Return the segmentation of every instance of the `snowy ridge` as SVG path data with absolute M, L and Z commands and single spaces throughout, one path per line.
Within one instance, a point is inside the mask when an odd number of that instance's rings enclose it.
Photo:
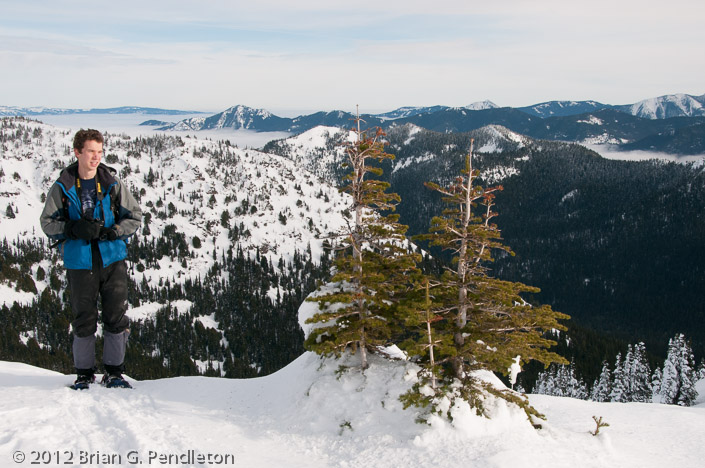
M 522 135 L 516 133 L 500 125 L 488 125 L 474 132 L 479 140 L 481 140 L 482 145 L 476 149 L 477 152 L 488 153 L 502 152 L 508 144 L 512 145 L 514 149 L 520 149 L 525 147 L 529 139 Z
M 587 120 L 579 120 L 576 122 L 581 123 L 585 123 L 591 125 L 596 125 L 601 126 L 599 125 L 604 125 L 604 121 L 601 119 L 593 115 L 589 115 L 588 117 L 587 115 Z
M 697 97 L 685 94 L 672 94 L 644 100 L 636 103 L 629 106 L 625 106 L 632 115 L 644 118 L 653 119 L 659 119 L 682 116 L 705 116 L 705 95 Z
M 45 114 L 54 115 L 60 115 L 73 113 L 77 110 L 56 108 L 38 107 L 26 107 L 4 106 L 0 106 L 0 116 L 24 116 L 47 115 Z
M 184 131 L 199 130 L 203 128 L 203 125 L 207 117 L 192 117 L 167 126 L 170 130 L 179 131 Z
M 229 108 L 222 112 L 206 117 L 196 117 L 182 120 L 182 121 L 159 128 L 159 130 L 169 130 L 173 131 L 194 130 L 198 131 L 205 130 L 234 129 L 250 129 L 263 130 L 263 127 L 268 127 L 269 122 L 274 122 L 275 130 L 284 130 L 285 125 L 277 125 L 277 121 L 286 121 L 290 119 L 281 119 L 265 109 L 255 109 L 242 105 L 237 105 Z
M 496 104 L 489 100 L 483 100 L 485 101 L 481 101 L 475 102 L 464 107 L 467 109 L 470 110 L 483 110 L 499 108 Z
M 610 106 L 594 101 L 550 101 L 526 107 L 519 108 L 519 110 L 544 118 L 555 116 L 564 116 L 584 113 L 593 111 Z
M 0 411 L 4 416 L 0 428 L 0 456 L 4 460 L 24 455 L 29 464 L 35 451 L 51 458 L 51 466 L 62 464 L 101 466 L 136 465 L 245 466 L 255 468 L 309 468 L 363 466 L 395 468 L 447 466 L 513 468 L 552 468 L 579 467 L 660 468 L 664 466 L 697 466 L 705 455 L 705 403 L 687 409 L 677 406 L 591 402 L 532 394 L 529 401 L 548 417 L 541 430 L 532 429 L 522 412 L 499 401 L 485 401 L 493 420 L 476 415 L 466 407 L 454 408 L 452 424 L 432 417 L 429 425 L 414 423 L 419 411 L 403 408 L 397 397 L 413 384 L 413 367 L 403 361 L 391 362 L 374 357 L 364 375 L 352 367 L 355 357 L 339 361 L 323 360 L 307 352 L 284 369 L 266 377 L 244 380 L 192 377 L 133 382 L 135 390 L 110 390 L 95 386 L 79 393 L 66 388 L 72 377 L 18 363 L 0 362 Z M 592 416 L 598 415 L 611 425 L 594 438 Z
M 294 161 L 296 165 L 327 180 L 336 180 L 336 170 L 345 156 L 343 143 L 352 141 L 354 133 L 334 127 L 319 126 L 303 133 L 267 144 L 266 150 L 283 156 Z M 500 125 L 490 125 L 470 132 L 476 143 L 475 153 L 500 153 L 522 149 L 530 144 L 531 139 L 516 133 Z M 385 150 L 397 154 L 405 146 L 412 145 L 416 138 L 422 137 L 429 131 L 409 123 L 390 127 L 387 138 L 397 141 Z M 421 152 L 396 158 L 392 163 L 391 174 L 430 162 L 440 156 L 430 151 Z M 493 183 L 519 173 L 516 167 L 495 166 L 483 172 L 483 178 Z M 457 151 L 457 147 L 452 145 L 445 147 L 444 152 Z
M 307 152 L 314 151 L 330 145 L 331 141 L 340 142 L 353 142 L 355 138 L 354 132 L 341 129 L 337 127 L 323 126 L 319 126 L 302 133 L 285 139 L 287 145 L 296 150 L 295 153 L 300 154 L 304 154 Z
M 409 106 L 405 106 L 389 112 L 375 115 L 384 120 L 393 120 L 411 117 L 417 115 L 438 112 L 447 109 L 447 106 L 429 106 L 423 107 Z
M 318 126 L 312 129 L 291 137 L 271 142 L 266 146 L 265 150 L 281 155 L 292 161 L 296 167 L 300 167 L 324 180 L 332 181 L 336 180 L 335 172 L 345 157 L 345 143 L 353 142 L 355 138 L 355 132 L 336 127 L 324 126 Z

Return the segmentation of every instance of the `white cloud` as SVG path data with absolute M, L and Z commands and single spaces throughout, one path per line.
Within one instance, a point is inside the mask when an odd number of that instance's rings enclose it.
M 612 103 L 627 103 L 662 94 L 681 92 L 702 95 L 701 81 L 705 68 L 700 49 L 705 42 L 705 31 L 700 25 L 705 6 L 700 0 L 677 0 L 655 6 L 630 0 L 575 3 L 555 0 L 485 2 L 408 0 L 340 2 L 318 0 L 208 1 L 167 0 L 114 2 L 102 5 L 98 14 L 94 2 L 4 1 L 0 24 L 0 68 L 15 71 L 4 76 L 0 104 L 81 107 L 120 105 L 149 105 L 213 110 L 239 103 L 260 107 L 302 107 L 328 109 L 349 107 L 365 98 L 378 108 L 428 104 L 460 105 L 488 98 L 501 105 L 526 105 L 550 99 L 594 99 Z

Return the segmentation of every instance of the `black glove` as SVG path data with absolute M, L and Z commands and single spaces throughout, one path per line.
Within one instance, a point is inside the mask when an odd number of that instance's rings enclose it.
M 101 228 L 101 224 L 99 220 L 93 220 L 82 219 L 78 220 L 70 220 L 65 223 L 65 235 L 70 239 L 82 239 L 88 241 L 98 238 Z
M 102 241 L 108 240 L 109 241 L 113 241 L 117 239 L 118 238 L 118 234 L 116 228 L 114 227 L 109 228 L 101 227 L 100 230 L 98 238 Z

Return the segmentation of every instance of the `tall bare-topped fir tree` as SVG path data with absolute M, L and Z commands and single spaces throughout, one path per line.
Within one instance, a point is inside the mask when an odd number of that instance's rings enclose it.
M 530 360 L 537 360 L 546 364 L 553 362 L 565 363 L 565 359 L 547 349 L 555 342 L 544 337 L 546 331 L 566 328 L 558 321 L 569 317 L 553 310 L 548 306 L 533 306 L 522 299 L 521 294 L 538 292 L 538 289 L 516 282 L 505 281 L 492 277 L 488 266 L 497 250 L 512 254 L 508 246 L 503 245 L 499 229 L 491 220 L 498 214 L 493 211 L 495 193 L 503 187 L 484 188 L 476 183 L 480 172 L 472 168 L 472 144 L 460 175 L 447 188 L 431 182 L 426 186 L 442 194 L 449 207 L 439 216 L 432 218 L 430 233 L 419 237 L 452 253 L 453 266 L 444 272 L 436 289 L 436 300 L 442 302 L 452 318 L 435 322 L 436 341 L 443 342 L 443 335 L 453 334 L 452 347 L 445 349 L 445 355 L 436 352 L 434 360 L 450 362 L 444 378 L 462 382 L 466 398 L 477 388 L 470 372 L 479 368 L 506 374 L 518 355 L 524 364 Z
M 398 315 L 400 310 L 399 304 L 404 298 L 403 290 L 408 289 L 410 278 L 414 276 L 419 256 L 410 252 L 405 235 L 407 227 L 398 222 L 399 215 L 392 214 L 401 197 L 394 193 L 387 193 L 388 183 L 369 177 L 382 175 L 382 169 L 370 163 L 379 163 L 395 157 L 384 151 L 383 132 L 379 127 L 370 132 L 360 130 L 360 120 L 358 116 L 355 141 L 346 148 L 346 165 L 351 171 L 345 178 L 343 190 L 352 196 L 351 217 L 347 229 L 336 235 L 338 255 L 336 262 L 336 273 L 331 281 L 338 285 L 337 290 L 311 299 L 319 303 L 320 311 L 307 321 L 318 324 L 306 340 L 306 347 L 323 355 L 338 354 L 348 349 L 355 353 L 359 351 L 362 369 L 368 368 L 368 354 L 389 343 L 403 321 Z

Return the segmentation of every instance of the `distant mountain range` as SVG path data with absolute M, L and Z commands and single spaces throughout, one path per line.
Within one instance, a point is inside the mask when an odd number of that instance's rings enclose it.
M 515 108 L 525 113 L 542 118 L 583 114 L 607 108 L 613 109 L 639 117 L 650 119 L 662 119 L 674 117 L 684 117 L 705 116 L 705 95 L 697 96 L 685 94 L 672 94 L 643 100 L 633 104 L 621 105 L 604 104 L 596 101 L 550 101 L 530 106 Z M 185 110 L 176 110 L 147 107 L 128 106 L 109 108 L 75 109 L 58 108 L 0 106 L 0 116 L 28 116 L 74 114 L 121 114 L 180 115 L 204 113 L 199 111 Z M 430 114 L 451 109 L 460 109 L 476 111 L 501 108 L 491 101 L 486 100 L 473 103 L 463 107 L 453 107 L 440 105 L 423 107 L 402 107 L 392 111 L 372 116 L 383 120 L 392 120 L 424 114 Z M 254 111 L 264 120 L 275 116 L 265 110 L 258 109 Z M 226 113 L 232 109 L 237 109 L 252 111 L 246 106 L 235 106 L 217 115 Z M 254 125 L 254 121 L 249 122 L 245 119 L 236 122 L 242 125 Z M 331 114 L 331 112 L 320 112 L 312 115 Z M 301 119 L 308 116 L 301 116 L 291 120 Z M 213 121 L 209 120 L 209 125 L 213 125 Z
M 198 111 L 176 110 L 146 107 L 128 106 L 109 108 L 74 109 L 60 108 L 0 106 L 0 117 L 17 116 L 67 115 L 74 114 L 136 114 L 159 115 L 178 115 L 195 114 L 199 113 Z
M 684 94 L 672 94 L 644 100 L 634 104 L 622 105 L 609 105 L 594 101 L 552 101 L 518 109 L 522 111 L 542 118 L 574 115 L 588 113 L 604 109 L 611 109 L 645 119 L 663 119 L 675 117 L 688 117 L 705 116 L 705 95 L 695 96 Z
M 591 101 L 574 102 L 554 101 L 523 108 L 499 107 L 488 101 L 461 107 L 434 106 L 428 107 L 403 107 L 391 112 L 380 114 L 364 114 L 360 116 L 367 127 L 378 126 L 387 129 L 396 126 L 411 124 L 429 130 L 444 133 L 468 132 L 490 125 L 500 125 L 512 131 L 532 138 L 593 144 L 609 144 L 621 149 L 666 152 L 679 155 L 705 154 L 705 109 L 700 101 L 705 102 L 705 96 L 671 95 L 644 101 L 633 105 L 613 106 Z M 298 134 L 319 126 L 350 128 L 355 118 L 352 113 L 340 111 L 322 112 L 291 118 L 279 117 L 265 110 L 239 105 L 209 117 L 194 117 L 160 127 L 156 130 L 192 131 L 222 129 L 244 129 L 262 132 L 284 132 Z
M 633 104 L 621 105 L 604 104 L 596 101 L 551 101 L 521 108 L 500 107 L 488 100 L 474 103 L 463 107 L 452 107 L 448 106 L 404 107 L 385 113 L 362 115 L 368 125 L 388 126 L 394 121 L 405 123 L 411 119 L 432 119 L 434 115 L 441 113 L 469 116 L 468 112 L 481 112 L 492 111 L 494 116 L 511 113 L 515 111 L 521 112 L 522 117 L 514 120 L 526 119 L 526 115 L 545 119 L 553 117 L 567 117 L 585 114 L 607 109 L 649 120 L 655 120 L 679 117 L 705 117 L 705 95 L 697 96 L 682 94 L 672 94 L 644 100 Z M 236 105 L 205 119 L 197 117 L 163 127 L 164 130 L 175 129 L 187 129 L 191 130 L 229 128 L 240 128 L 258 131 L 289 131 L 293 133 L 304 131 L 319 125 L 334 126 L 349 126 L 350 120 L 354 117 L 352 113 L 343 111 L 322 112 L 290 118 L 279 117 L 266 110 L 252 108 L 242 105 Z M 452 124 L 448 124 L 448 128 L 438 130 L 453 131 Z M 503 124 L 498 121 L 483 124 Z
M 565 116 L 577 115 L 596 111 L 600 109 L 618 107 L 604 104 L 596 101 L 551 101 L 517 109 L 528 114 L 543 118 Z
M 621 105 L 604 104 L 596 101 L 551 101 L 520 108 L 500 107 L 490 101 L 481 101 L 462 107 L 437 106 L 417 107 L 402 107 L 386 113 L 360 115 L 367 127 L 377 126 L 388 129 L 394 126 L 409 124 L 441 133 L 467 132 L 490 125 L 500 125 L 520 134 L 540 139 L 576 142 L 587 144 L 610 144 L 619 149 L 667 152 L 678 155 L 697 155 L 705 153 L 705 95 L 672 94 L 644 100 L 633 104 Z M 319 126 L 350 128 L 355 118 L 352 113 L 341 111 L 318 112 L 293 118 L 277 116 L 266 110 L 237 105 L 215 114 L 192 117 L 173 123 L 156 120 L 147 120 L 141 124 L 162 131 L 192 131 L 226 129 L 244 129 L 260 132 L 284 132 L 298 134 Z M 197 112 L 137 107 L 123 107 L 91 110 L 0 107 L 0 116 L 33 116 L 83 113 L 104 114 L 124 114 L 131 113 L 173 115 L 193 114 Z

